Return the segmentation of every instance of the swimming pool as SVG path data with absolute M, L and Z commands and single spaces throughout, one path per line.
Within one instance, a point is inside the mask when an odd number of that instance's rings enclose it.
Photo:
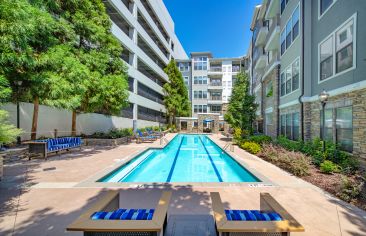
M 205 135 L 187 135 L 179 134 L 166 146 L 162 149 L 149 149 L 115 170 L 98 181 L 99 182 L 155 182 L 159 183 L 164 182 L 260 182 L 260 180 L 238 163 L 229 155 Z

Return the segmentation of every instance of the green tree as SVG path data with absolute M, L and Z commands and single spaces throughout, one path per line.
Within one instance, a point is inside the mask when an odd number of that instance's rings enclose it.
M 122 47 L 110 32 L 111 23 L 102 2 L 98 0 L 90 0 L 74 1 L 70 0 L 60 1 L 36 0 L 29 1 L 25 0 L 5 0 L 0 3 L 0 76 L 2 73 L 12 88 L 18 85 L 15 81 L 22 81 L 21 93 L 12 93 L 12 101 L 20 99 L 33 102 L 34 106 L 32 125 L 32 139 L 36 139 L 39 103 L 73 110 L 73 123 L 72 128 L 74 135 L 76 130 L 76 112 L 101 112 L 105 114 L 118 114 L 126 102 L 128 95 L 127 91 L 126 68 L 120 58 Z
M 66 21 L 60 20 L 48 13 L 44 8 L 38 7 L 31 4 L 26 0 L 3 0 L 0 4 L 0 13 L 1 17 L 0 26 L 0 74 L 4 75 L 9 84 L 13 89 L 11 101 L 20 100 L 33 102 L 34 106 L 32 124 L 32 139 L 36 138 L 39 105 L 40 103 L 47 104 L 51 101 L 61 107 L 68 107 L 62 101 L 70 102 L 66 98 L 65 94 L 60 95 L 61 90 L 57 91 L 54 90 L 58 85 L 67 83 L 72 84 L 65 78 L 60 76 L 51 69 L 54 68 L 62 68 L 63 63 L 55 62 L 52 54 L 56 51 L 69 50 L 68 47 L 60 47 L 61 44 L 71 43 L 76 40 L 76 35 L 72 33 Z M 22 81 L 22 85 L 19 92 L 17 86 L 17 81 Z
M 6 111 L 2 110 L 0 110 L 0 147 L 5 144 L 9 144 L 15 141 L 16 141 L 16 137 L 20 135 L 22 133 L 22 129 L 18 129 L 13 125 L 8 122 L 8 114 Z
M 232 91 L 232 95 L 229 102 L 228 109 L 227 113 L 225 115 L 225 119 L 232 127 L 237 128 L 248 131 L 249 133 L 253 132 L 252 124 L 255 118 L 255 112 L 257 108 L 257 104 L 255 102 L 255 96 L 249 94 L 249 88 L 250 90 L 249 83 L 249 79 L 247 73 L 241 72 L 237 75 L 237 79 L 235 83 Z
M 164 84 L 163 88 L 165 92 L 164 103 L 166 108 L 170 127 L 175 121 L 176 116 L 189 116 L 191 113 L 191 107 L 188 95 L 187 87 L 185 86 L 183 78 L 181 73 L 178 68 L 174 59 L 169 62 L 169 63 L 164 70 L 168 77 L 170 81 Z
M 57 1 L 39 0 L 40 3 L 47 6 L 52 15 L 57 15 L 59 19 L 63 19 L 70 24 L 69 26 L 77 36 L 77 40 L 74 42 L 72 51 L 81 64 L 77 69 L 73 68 L 79 76 L 87 75 L 88 79 L 81 79 L 73 83 L 82 90 L 77 98 L 71 108 L 73 112 L 72 119 L 72 134 L 76 135 L 76 114 L 79 112 L 98 112 L 109 115 L 116 114 L 120 114 L 122 108 L 128 105 L 128 96 L 127 69 L 120 57 L 122 51 L 122 47 L 120 43 L 111 33 L 111 22 L 104 5 L 101 0 L 85 0 L 75 1 L 71 0 Z M 75 91 L 71 88 L 70 92 Z

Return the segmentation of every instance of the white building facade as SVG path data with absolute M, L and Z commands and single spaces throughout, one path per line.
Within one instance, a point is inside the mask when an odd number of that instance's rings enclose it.
M 188 58 L 174 31 L 174 23 L 162 0 L 105 0 L 104 2 L 108 14 L 112 21 L 112 32 L 122 44 L 124 50 L 121 57 L 126 63 L 128 67 L 129 85 L 129 98 L 130 106 L 122 111 L 121 116 L 130 119 L 132 124 L 132 120 L 137 121 L 137 126 L 143 126 L 144 123 L 150 124 L 155 121 L 156 125 L 160 122 L 165 123 L 166 119 L 164 118 L 165 110 L 163 103 L 163 91 L 162 87 L 164 83 L 168 82 L 168 76 L 164 73 L 164 69 L 171 59 L 179 58 L 182 59 Z

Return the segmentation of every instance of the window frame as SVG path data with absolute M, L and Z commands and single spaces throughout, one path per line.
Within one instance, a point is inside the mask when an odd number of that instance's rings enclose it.
M 302 76 L 301 78 L 302 69 L 300 61 L 300 56 L 294 60 L 285 68 L 280 72 L 280 98 L 287 96 L 296 92 L 300 89 L 301 85 Z M 299 61 L 299 77 L 298 81 L 299 85 L 297 89 L 293 90 L 292 80 L 293 76 L 292 77 L 293 71 L 293 64 L 298 61 Z M 288 80 L 286 71 L 289 69 L 290 67 L 291 69 L 291 91 L 288 93 L 286 93 L 286 84 Z M 284 74 L 285 88 L 285 92 L 283 96 L 282 94 L 282 89 L 281 84 L 282 86 L 281 75 Z
M 300 1 L 296 6 L 292 12 L 290 16 L 285 23 L 283 28 L 280 33 L 280 43 L 279 48 L 280 54 L 280 58 L 291 48 L 294 43 L 299 37 L 301 33 L 302 27 L 302 17 Z M 298 32 L 299 32 L 295 38 L 293 38 L 293 28 L 292 19 L 294 15 L 294 14 L 297 9 L 298 9 L 299 13 L 299 25 Z M 291 34 L 290 39 L 291 37 L 291 42 L 289 46 L 287 48 L 287 34 L 288 36 L 287 30 L 287 26 L 290 21 L 291 23 Z M 282 54 L 281 47 L 282 43 L 281 41 L 281 37 L 283 32 L 285 32 L 285 41 L 284 39 L 285 45 L 284 51 Z
M 324 83 L 324 82 L 328 81 L 353 70 L 357 68 L 357 17 L 357 13 L 356 11 L 353 15 L 346 20 L 339 26 L 333 31 L 325 37 L 322 41 L 318 43 L 318 62 L 317 64 L 318 68 L 317 72 L 319 74 L 317 75 L 318 79 L 318 84 Z M 347 25 L 352 19 L 353 21 L 353 42 L 352 40 L 353 48 L 353 63 L 352 67 L 349 68 L 338 73 L 336 73 L 336 40 L 337 32 L 339 31 Z M 320 80 L 320 47 L 324 42 L 330 38 L 331 37 L 333 37 L 332 42 L 332 52 L 333 58 L 332 62 L 333 68 L 333 75 L 323 80 Z
M 323 0 L 318 0 L 318 20 L 322 20 L 321 19 L 334 5 L 337 1 L 338 0 L 333 0 L 332 4 L 322 13 L 321 12 L 321 1 Z

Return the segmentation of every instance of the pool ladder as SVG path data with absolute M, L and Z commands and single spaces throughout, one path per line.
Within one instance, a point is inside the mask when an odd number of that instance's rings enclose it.
M 167 145 L 168 141 L 165 137 L 161 137 L 160 140 L 160 145 L 163 145 L 165 142 Z
M 223 150 L 227 150 L 228 149 L 232 152 L 234 152 L 234 145 L 232 143 L 228 143 L 224 146 Z

